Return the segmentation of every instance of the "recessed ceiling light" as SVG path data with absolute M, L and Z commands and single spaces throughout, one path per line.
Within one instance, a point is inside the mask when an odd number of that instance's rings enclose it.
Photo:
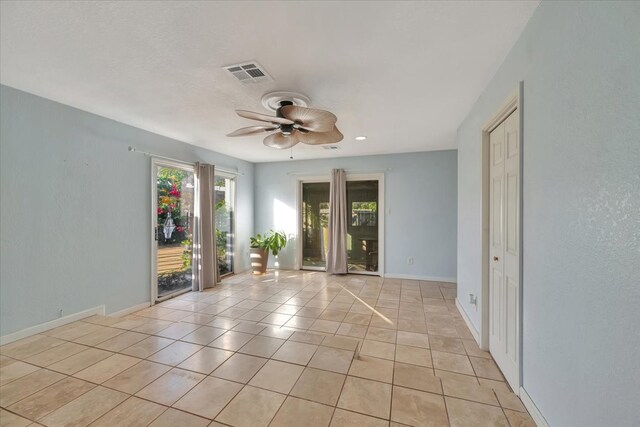
M 363 141 L 367 139 L 367 137 L 365 136 L 359 136 L 355 137 L 355 140 L 359 141 Z

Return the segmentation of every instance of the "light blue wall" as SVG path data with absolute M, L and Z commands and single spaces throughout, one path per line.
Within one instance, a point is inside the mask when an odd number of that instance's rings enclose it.
M 291 161 L 257 164 L 255 172 L 255 232 L 262 232 L 273 228 L 285 230 L 289 234 L 297 234 L 296 215 L 297 180 L 302 176 L 329 175 L 332 168 L 339 168 L 360 173 L 375 172 L 385 172 L 385 208 L 386 274 L 449 279 L 456 280 L 456 203 L 457 159 L 455 150 L 376 156 L 338 158 L 329 160 Z M 280 266 L 292 269 L 295 265 L 295 241 L 279 257 Z M 414 257 L 414 265 L 406 265 L 409 257 Z
M 253 164 L 163 137 L 7 87 L 0 87 L 0 197 L 0 250 L 1 254 L 0 295 L 0 336 L 57 318 L 61 309 L 66 315 L 104 304 L 108 312 L 118 311 L 150 300 L 150 159 L 140 154 L 127 152 L 128 146 L 187 161 L 201 161 L 240 171 L 237 190 L 238 266 L 241 270 L 248 268 L 248 238 L 253 232 Z
M 640 426 L 640 332 L 640 125 L 640 2 L 542 2 L 504 63 L 458 130 L 458 295 L 481 294 L 481 177 L 480 128 L 519 82 L 524 80 L 523 263 L 523 386 L 551 426 Z M 462 297 L 462 305 L 478 329 L 481 323 L 479 313 Z

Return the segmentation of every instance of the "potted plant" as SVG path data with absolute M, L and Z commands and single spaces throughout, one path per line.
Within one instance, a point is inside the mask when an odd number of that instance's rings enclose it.
M 250 255 L 253 274 L 264 274 L 266 271 L 270 251 L 275 257 L 286 246 L 287 238 L 284 232 L 271 230 L 264 235 L 258 234 L 250 238 Z

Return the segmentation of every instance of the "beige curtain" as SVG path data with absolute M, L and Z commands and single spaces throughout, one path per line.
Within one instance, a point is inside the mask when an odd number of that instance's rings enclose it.
M 215 169 L 213 165 L 196 163 L 195 170 L 197 191 L 193 239 L 193 262 L 194 280 L 193 289 L 199 291 L 213 287 L 217 282 L 218 271 L 216 251 L 215 224 L 215 196 L 214 181 Z
M 342 169 L 332 169 L 330 188 L 330 202 L 328 232 L 328 249 L 326 267 L 326 272 L 334 274 L 346 274 L 348 270 L 347 257 L 347 208 L 346 185 L 346 172 Z

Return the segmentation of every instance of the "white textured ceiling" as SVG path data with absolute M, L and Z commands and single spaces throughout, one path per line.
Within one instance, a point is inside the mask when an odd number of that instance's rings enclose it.
M 275 90 L 296 90 L 309 96 L 314 107 L 330 110 L 338 116 L 338 126 L 345 136 L 339 150 L 331 151 L 300 144 L 294 148 L 294 157 L 301 159 L 434 150 L 455 148 L 455 131 L 500 64 L 536 8 L 538 1 L 418 2 L 250 2 L 132 1 L 58 2 L 1 1 L 0 34 L 1 83 L 166 136 L 254 162 L 286 160 L 290 153 L 262 146 L 262 135 L 239 138 L 224 137 L 229 131 L 255 123 L 235 116 L 234 108 L 265 112 L 259 101 L 263 93 Z M 245 86 L 231 78 L 221 67 L 247 60 L 258 60 L 274 78 L 274 82 Z M 362 143 L 353 139 L 360 134 L 369 137 Z

